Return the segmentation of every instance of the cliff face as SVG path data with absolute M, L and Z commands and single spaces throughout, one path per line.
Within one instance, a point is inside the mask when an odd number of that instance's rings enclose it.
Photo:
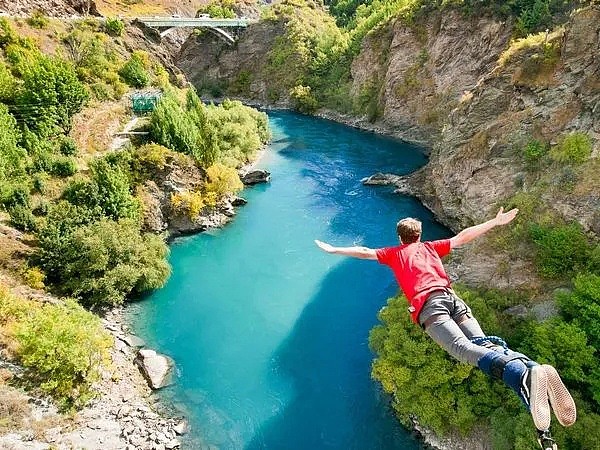
M 181 48 L 176 58 L 176 64 L 183 72 L 191 83 L 198 88 L 206 88 L 218 97 L 226 83 L 231 93 L 242 95 L 247 99 L 258 101 L 265 104 L 273 104 L 268 94 L 269 79 L 265 77 L 258 77 L 253 74 L 262 74 L 269 53 L 276 38 L 284 33 L 284 28 L 281 22 L 264 21 L 250 25 L 241 32 L 238 42 L 231 46 L 222 39 L 207 31 L 203 31 L 200 35 L 192 35 Z
M 415 178 L 418 190 L 438 215 L 457 228 L 488 217 L 500 202 L 532 183 L 520 151 L 531 137 L 555 145 L 559 136 L 575 130 L 587 133 L 591 137 L 593 148 L 592 158 L 573 174 L 576 179 L 571 189 L 560 189 L 559 179 L 565 166 L 557 165 L 548 167 L 547 171 L 554 174 L 554 180 L 548 180 L 550 187 L 543 192 L 546 202 L 567 220 L 578 220 L 585 229 L 600 233 L 598 212 L 600 197 L 597 157 L 600 150 L 600 10 L 587 9 L 575 14 L 565 28 L 564 34 L 556 33 L 548 37 L 547 44 L 553 46 L 556 59 L 541 63 L 539 46 L 516 50 L 512 58 L 483 77 L 449 116 L 439 140 L 433 147 L 430 162 L 422 175 Z M 425 189 L 420 183 L 425 180 Z
M 489 18 L 466 18 L 456 11 L 443 14 L 436 13 L 410 27 L 398 20 L 385 30 L 367 37 L 358 56 L 352 63 L 352 93 L 356 95 L 369 84 L 377 86 L 381 111 L 380 123 L 398 136 L 409 141 L 418 142 L 431 146 L 438 138 L 447 115 L 457 104 L 463 92 L 474 87 L 481 75 L 490 71 L 494 66 L 498 57 L 509 42 L 512 25 Z

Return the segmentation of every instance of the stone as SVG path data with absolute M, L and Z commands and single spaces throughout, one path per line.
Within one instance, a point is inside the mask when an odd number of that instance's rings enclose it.
M 179 448 L 181 444 L 180 444 L 179 440 L 175 439 L 172 440 L 165 444 L 165 448 L 169 450 L 176 449 L 174 448 Z
M 247 200 L 243 198 L 238 196 L 234 196 L 231 202 L 231 205 L 235 207 L 242 206 L 247 204 Z
M 169 384 L 170 382 L 172 363 L 170 359 L 164 355 L 158 354 L 153 350 L 149 349 L 143 349 L 138 351 L 135 361 L 144 377 L 152 389 L 159 389 Z
M 187 423 L 185 420 L 180 422 L 173 427 L 173 431 L 179 435 L 183 435 L 184 434 L 187 432 Z
M 121 339 L 130 347 L 140 348 L 145 345 L 145 341 L 142 339 L 134 335 L 128 335 Z
M 240 178 L 243 184 L 248 185 L 252 185 L 262 183 L 266 183 L 270 181 L 271 173 L 265 170 L 253 170 L 249 172 L 244 174 Z

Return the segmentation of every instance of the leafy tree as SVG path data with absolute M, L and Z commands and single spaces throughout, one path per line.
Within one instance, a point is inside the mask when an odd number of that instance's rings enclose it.
M 206 171 L 207 172 L 208 182 L 206 186 L 206 190 L 215 194 L 217 198 L 230 193 L 236 193 L 243 189 L 243 185 L 236 170 L 219 163 L 216 163 L 208 168 Z
M 539 271 L 543 276 L 554 278 L 563 276 L 578 272 L 586 266 L 591 249 L 586 236 L 581 227 L 578 223 L 575 222 L 570 224 L 557 226 L 534 224 L 530 226 L 530 235 L 536 246 L 536 250 L 535 255 Z
M 122 36 L 125 28 L 125 24 L 121 19 L 117 17 L 111 18 L 110 17 L 105 20 L 104 28 L 105 27 L 107 33 L 113 36 Z
M 48 136 L 54 134 L 56 126 L 66 133 L 71 129 L 71 117 L 82 108 L 88 98 L 88 94 L 83 84 L 78 80 L 77 75 L 73 67 L 65 61 L 54 57 L 40 56 L 30 65 L 25 67 L 22 74 L 23 86 L 23 91 L 18 100 L 18 105 L 22 107 L 21 112 L 24 122 L 30 129 L 34 130 L 41 136 Z M 26 113 L 25 108 L 33 108 L 33 110 Z
M 27 313 L 16 324 L 14 336 L 18 344 L 17 355 L 23 366 L 31 371 L 34 379 L 39 381 L 42 390 L 52 395 L 63 408 L 81 407 L 96 395 L 91 385 L 100 379 L 100 367 L 108 362 L 108 352 L 112 342 L 110 335 L 104 330 L 98 317 L 86 311 L 74 301 L 69 300 L 59 304 L 47 304 L 40 306 L 31 302 L 27 306 Z M 0 300 L 7 301 L 5 293 Z
M 105 219 L 99 221 L 75 229 L 68 240 L 68 248 L 60 260 L 58 289 L 63 293 L 77 297 L 86 305 L 114 305 L 122 303 L 128 295 L 141 293 L 153 289 L 161 287 L 169 276 L 170 269 L 166 259 L 168 249 L 160 237 L 150 234 L 140 235 L 138 225 L 129 219 L 116 222 Z
M 4 105 L 0 104 L 0 182 L 13 179 L 20 176 L 24 175 L 25 162 L 26 154 L 25 150 L 19 147 L 18 143 L 20 139 L 20 133 L 17 127 L 17 123 L 14 117 L 9 113 L 8 108 Z
M 3 61 L 0 61 L 0 102 L 8 103 L 12 103 L 17 91 L 17 81 Z
M 130 58 L 120 70 L 119 74 L 124 81 L 129 85 L 136 88 L 142 88 L 148 85 L 150 81 L 150 75 L 146 69 L 145 56 L 140 52 L 134 52 Z

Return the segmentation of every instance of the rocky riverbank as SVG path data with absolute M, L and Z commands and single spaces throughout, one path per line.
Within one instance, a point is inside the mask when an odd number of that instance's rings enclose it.
M 102 378 L 95 386 L 97 397 L 82 410 L 71 416 L 62 416 L 51 403 L 21 393 L 29 408 L 29 426 L 21 430 L 17 430 L 0 437 L 0 448 L 10 450 L 33 449 L 38 450 L 84 448 L 89 450 L 122 449 L 132 450 L 137 449 L 157 450 L 174 449 L 180 447 L 180 437 L 185 431 L 187 425 L 183 417 L 170 417 L 157 403 L 146 381 L 134 363 L 139 346 L 143 345 L 142 341 L 132 336 L 122 320 L 122 309 L 116 309 L 106 314 L 103 319 L 104 325 L 114 338 L 114 345 L 111 351 L 111 363 L 102 374 Z M 12 372 L 18 372 L 18 366 L 12 366 Z

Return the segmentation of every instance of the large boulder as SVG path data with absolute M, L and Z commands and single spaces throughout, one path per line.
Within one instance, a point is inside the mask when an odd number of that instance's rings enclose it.
M 159 354 L 155 351 L 150 349 L 143 349 L 139 350 L 135 360 L 136 363 L 139 367 L 142 374 L 152 389 L 157 389 L 169 385 L 171 381 L 171 371 L 173 364 L 171 359 L 164 355 Z
M 252 185 L 260 183 L 265 183 L 270 181 L 270 177 L 271 175 L 269 171 L 263 170 L 252 170 L 240 176 L 241 180 L 244 185 Z

